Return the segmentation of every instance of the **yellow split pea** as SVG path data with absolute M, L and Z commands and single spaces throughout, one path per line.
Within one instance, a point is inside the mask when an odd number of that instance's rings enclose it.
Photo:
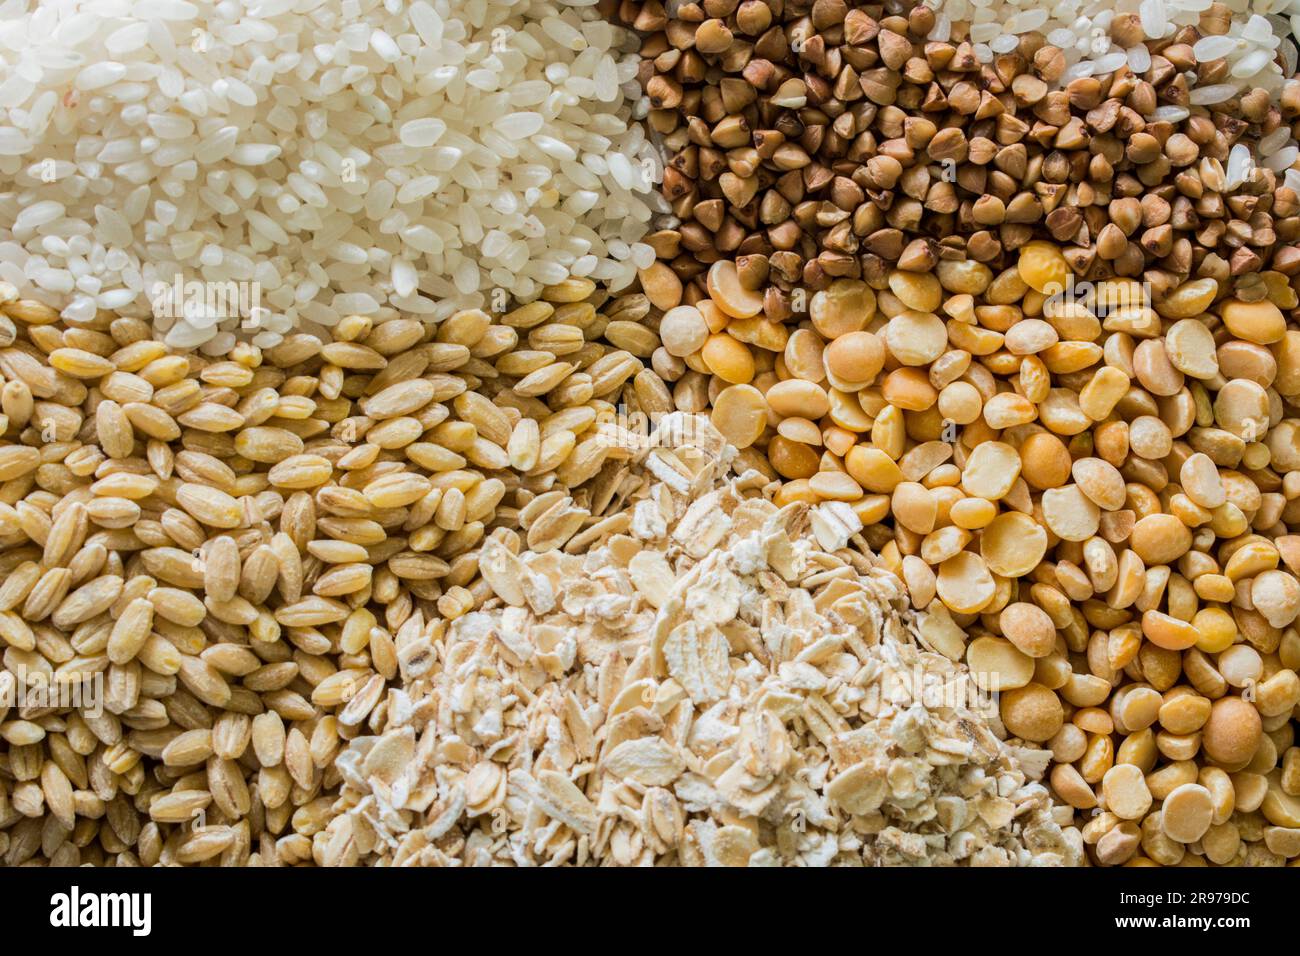
M 1046 553 L 1048 538 L 1046 531 L 1030 515 L 1019 512 L 1005 512 L 994 519 L 982 532 L 980 538 L 981 555 L 992 571 L 1002 577 L 1015 578 L 1029 574 L 1042 560 Z

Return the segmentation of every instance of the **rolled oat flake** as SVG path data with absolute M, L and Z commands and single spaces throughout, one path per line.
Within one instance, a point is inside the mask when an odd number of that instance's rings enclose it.
M 926 646 L 910 619 L 902 584 L 869 553 L 853 510 L 838 503 L 775 505 L 774 486 L 755 471 L 733 472 L 736 452 L 705 417 L 673 412 L 648 436 L 610 434 L 625 456 L 596 481 L 626 499 L 613 521 L 557 550 L 522 550 L 517 534 L 500 529 L 485 541 L 479 566 L 494 596 L 452 623 L 413 616 L 399 636 L 405 685 L 390 692 L 380 734 L 354 738 L 336 762 L 343 779 L 338 815 L 328 826 L 325 863 L 393 865 L 1077 865 L 1083 857 L 1080 831 L 1059 820 L 1041 778 L 1051 754 L 1006 744 L 996 713 L 972 709 L 962 694 L 967 668 Z

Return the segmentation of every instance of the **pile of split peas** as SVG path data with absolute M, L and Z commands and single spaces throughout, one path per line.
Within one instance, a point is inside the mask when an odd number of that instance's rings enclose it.
M 762 294 L 742 286 L 733 261 L 719 260 L 707 272 L 708 297 L 686 303 L 671 274 L 644 274 L 645 294 L 663 312 L 655 361 L 670 382 L 707 380 L 711 419 L 727 438 L 783 482 L 777 502 L 847 501 L 861 520 L 867 540 L 906 582 L 924 641 L 969 665 L 983 685 L 1000 691 L 1001 716 L 1009 734 L 1052 749 L 1050 782 L 1059 800 L 1085 813 L 1085 832 L 1100 863 L 1229 862 L 1245 843 L 1291 860 L 1300 854 L 1300 759 L 1290 719 L 1299 701 L 1300 535 L 1300 420 L 1287 415 L 1300 394 L 1300 331 L 1289 329 L 1284 313 L 1299 303 L 1285 276 L 1269 272 L 1255 301 L 1221 297 L 1217 279 L 1195 277 L 1156 299 L 1135 279 L 1102 280 L 1081 301 L 1059 247 L 1035 239 L 1000 273 L 974 260 L 940 261 L 932 271 L 889 270 L 881 281 L 839 279 L 811 295 L 796 326 L 764 319 Z M 1258 810 L 1262 832 L 1243 834 L 1237 821 Z

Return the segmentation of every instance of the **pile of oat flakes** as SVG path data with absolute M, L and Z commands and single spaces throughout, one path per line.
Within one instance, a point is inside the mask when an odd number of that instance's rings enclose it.
M 522 550 L 518 535 L 498 530 L 484 543 L 479 567 L 494 596 L 454 622 L 430 622 L 427 652 L 406 660 L 403 689 L 391 691 L 380 733 L 355 738 L 337 760 L 345 812 L 332 821 L 325 836 L 325 863 L 396 865 L 583 865 L 1072 865 L 1082 859 L 1082 838 L 1040 782 L 1047 753 L 1011 746 L 998 739 L 996 718 L 976 713 L 951 694 L 930 707 L 916 674 L 959 690 L 965 667 L 927 649 L 907 619 L 901 582 L 870 557 L 852 509 L 835 503 L 775 505 L 770 483 L 755 471 L 734 472 L 735 451 L 703 416 L 673 413 L 645 440 L 612 425 L 609 440 L 636 447 L 615 480 L 628 492 L 625 506 L 584 555 L 549 549 Z

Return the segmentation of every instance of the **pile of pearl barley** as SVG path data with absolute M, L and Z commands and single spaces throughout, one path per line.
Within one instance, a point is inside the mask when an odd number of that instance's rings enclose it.
M 609 417 L 624 391 L 667 396 L 667 390 L 619 340 L 641 352 L 644 296 L 609 299 L 586 279 L 547 287 L 540 300 L 498 316 L 464 310 L 436 327 L 405 318 L 374 325 L 360 316 L 344 319 L 333 343 L 298 334 L 266 352 L 241 344 L 224 360 L 169 353 L 143 322 L 102 312 L 83 322 L 67 322 L 53 309 L 0 285 L 0 628 L 5 709 L 0 716 L 0 861 L 18 864 L 294 864 L 318 859 L 317 839 L 331 818 L 339 779 L 332 760 L 347 740 L 383 723 L 388 689 L 430 653 L 437 628 L 480 604 L 489 593 L 477 570 L 478 547 L 494 527 L 517 529 L 532 549 L 580 548 L 622 497 L 608 476 L 620 452 L 597 439 L 597 417 Z

